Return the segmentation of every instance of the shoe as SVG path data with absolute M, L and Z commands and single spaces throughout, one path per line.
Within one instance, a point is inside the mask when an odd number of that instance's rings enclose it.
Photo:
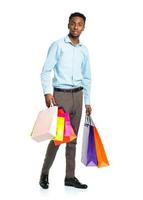
M 73 178 L 65 178 L 65 186 L 71 186 L 77 188 L 86 189 L 88 186 L 85 184 L 80 183 L 78 179 L 75 177 Z
M 41 175 L 39 183 L 40 185 L 43 189 L 48 189 L 49 185 L 48 179 L 48 175 L 42 174 Z

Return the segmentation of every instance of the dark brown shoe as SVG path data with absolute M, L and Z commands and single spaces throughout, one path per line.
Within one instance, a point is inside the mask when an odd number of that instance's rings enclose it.
M 65 186 L 71 186 L 77 188 L 83 189 L 87 189 L 88 186 L 85 184 L 80 183 L 78 179 L 75 177 L 73 178 L 65 178 Z

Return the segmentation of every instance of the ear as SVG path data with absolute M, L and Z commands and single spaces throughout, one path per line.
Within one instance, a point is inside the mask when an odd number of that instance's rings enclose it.
M 68 24 L 68 30 L 69 28 L 69 22 Z

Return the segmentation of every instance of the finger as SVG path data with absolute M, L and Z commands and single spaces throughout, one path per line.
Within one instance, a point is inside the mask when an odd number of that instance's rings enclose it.
M 91 109 L 87 109 L 86 112 L 89 116 L 91 113 Z
M 54 105 L 57 105 L 55 98 L 53 96 L 52 100 Z
M 48 108 L 50 107 L 50 103 L 48 101 L 46 104 Z
M 90 114 L 89 110 L 86 110 L 86 114 L 89 115 L 90 115 Z

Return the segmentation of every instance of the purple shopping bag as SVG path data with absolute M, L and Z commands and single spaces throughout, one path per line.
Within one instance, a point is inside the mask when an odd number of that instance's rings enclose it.
M 93 128 L 95 127 L 91 126 L 90 127 L 88 141 L 87 156 L 87 164 L 85 165 L 90 166 L 97 166 L 98 164 L 96 152 L 96 150 L 94 138 L 94 132 Z
M 93 123 L 87 115 L 85 118 L 85 119 L 83 135 L 82 148 L 81 162 L 85 165 L 88 166 L 97 166 L 97 158 L 95 145 L 94 136 Z

